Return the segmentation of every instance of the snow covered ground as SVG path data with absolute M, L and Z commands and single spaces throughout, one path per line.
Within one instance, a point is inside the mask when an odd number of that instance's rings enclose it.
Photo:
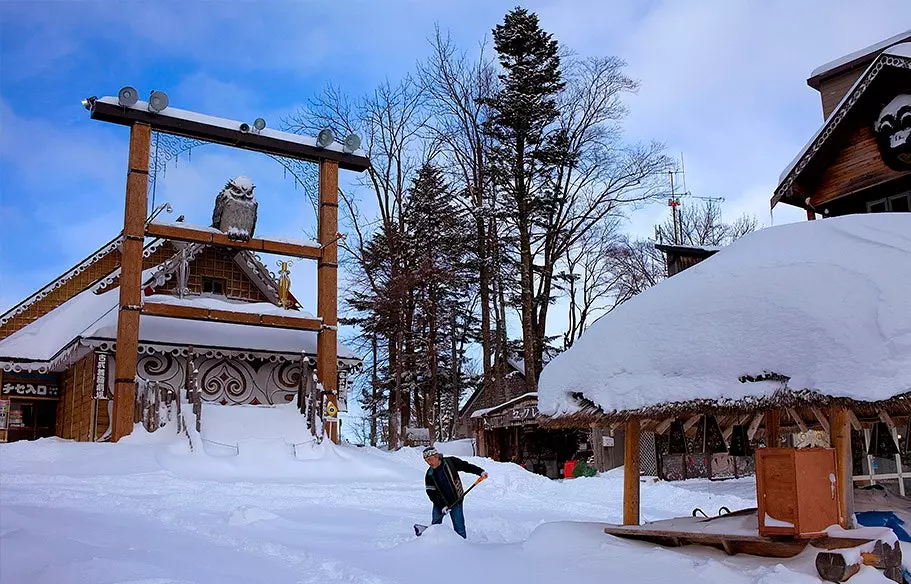
M 118 444 L 86 444 L 53 439 L 0 445 L 0 582 L 7 584 L 350 583 L 364 584 L 497 582 L 556 583 L 612 582 L 761 584 L 818 582 L 810 553 L 784 561 L 736 556 L 698 547 L 672 550 L 604 535 L 601 523 L 621 520 L 622 475 L 614 471 L 598 477 L 556 482 L 527 472 L 515 465 L 468 457 L 490 472 L 490 479 L 471 492 L 466 503 L 467 542 L 456 536 L 447 523 L 414 538 L 412 524 L 429 522 L 430 506 L 423 490 L 424 463 L 417 448 L 390 453 L 368 448 L 301 443 L 279 431 L 257 436 L 241 426 L 233 436 L 217 436 L 234 442 L 217 444 L 215 431 L 194 439 L 205 446 L 190 453 L 187 439 L 165 431 L 148 434 L 138 426 L 133 435 Z M 723 505 L 733 510 L 755 505 L 753 480 L 669 483 L 643 479 L 642 519 L 653 520 L 688 514 L 697 506 L 713 514 Z M 209 412 L 209 427 L 223 431 L 239 408 L 226 415 Z M 866 567 L 852 582 L 885 582 L 880 573 Z M 273 429 L 282 427 L 282 412 L 273 413 Z

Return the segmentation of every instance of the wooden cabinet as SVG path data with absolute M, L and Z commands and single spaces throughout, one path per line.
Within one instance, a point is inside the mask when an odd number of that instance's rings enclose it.
M 783 536 L 810 537 L 824 532 L 827 527 L 838 524 L 838 490 L 836 484 L 835 450 L 828 448 L 761 448 L 756 450 L 756 474 L 759 532 L 762 536 Z

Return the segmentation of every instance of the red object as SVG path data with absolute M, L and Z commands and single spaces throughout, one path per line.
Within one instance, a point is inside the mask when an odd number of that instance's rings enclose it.
M 574 460 L 569 460 L 564 463 L 564 478 L 573 478 L 573 474 L 575 466 L 576 466 L 578 461 Z

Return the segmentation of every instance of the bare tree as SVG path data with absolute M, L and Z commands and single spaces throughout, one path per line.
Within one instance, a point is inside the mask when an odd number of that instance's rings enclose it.
M 672 217 L 656 228 L 656 236 L 659 243 L 672 243 L 691 246 L 720 246 L 727 245 L 746 234 L 757 229 L 758 221 L 754 216 L 742 215 L 733 223 L 724 223 L 720 201 L 713 199 L 706 199 L 700 204 L 692 204 L 690 199 L 684 198 L 681 204 L 677 207 L 676 218 Z

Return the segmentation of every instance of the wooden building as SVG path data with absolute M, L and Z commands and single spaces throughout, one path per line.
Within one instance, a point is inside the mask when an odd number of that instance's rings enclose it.
M 666 261 L 666 268 L 667 276 L 670 277 L 684 270 L 693 266 L 715 254 L 721 248 L 714 246 L 697 246 L 666 244 L 655 244 L 655 248 L 664 253 Z
M 537 393 L 528 393 L 526 388 L 524 359 L 515 356 L 506 360 L 505 367 L 507 371 L 501 386 L 480 387 L 472 394 L 460 410 L 459 421 L 462 435 L 475 437 L 478 455 L 506 462 L 514 462 L 533 472 L 553 478 L 562 478 L 564 463 L 581 455 L 591 456 L 593 448 L 591 434 L 588 429 L 551 429 L 542 427 L 542 420 L 537 407 Z
M 122 238 L 120 234 L 53 281 L 0 316 L 0 357 L 3 400 L 9 400 L 7 440 L 31 439 L 54 435 L 84 441 L 108 440 L 110 436 L 117 325 L 117 308 Z M 316 332 L 291 328 L 270 328 L 148 314 L 141 317 L 137 377 L 155 383 L 161 393 L 175 395 L 186 386 L 188 362 L 194 363 L 203 399 L 220 404 L 279 404 L 294 401 L 301 390 L 311 391 L 316 355 Z M 190 244 L 158 236 L 143 248 L 143 300 L 177 313 L 184 310 L 243 312 L 253 321 L 274 319 L 315 320 L 289 292 L 282 302 L 282 284 L 254 252 L 201 244 Z M 360 362 L 356 355 L 340 344 L 338 348 L 341 395 L 340 405 L 344 409 L 347 373 Z M 211 228 L 195 228 L 205 233 Z
M 118 95 L 82 100 L 92 119 L 130 127 L 123 230 L 100 249 L 0 317 L 0 440 L 32 439 L 52 435 L 84 441 L 117 440 L 131 433 L 136 422 L 154 420 L 160 402 L 191 403 L 198 431 L 203 401 L 237 404 L 276 404 L 296 400 L 314 433 L 338 442 L 339 406 L 344 407 L 347 374 L 359 359 L 337 343 L 337 206 L 339 168 L 361 172 L 370 166 L 362 150 L 279 131 L 172 108 L 163 92 L 153 92 L 149 102 L 136 100 L 136 89 L 124 87 Z M 217 197 L 211 227 L 154 221 L 164 206 L 147 213 L 152 132 L 313 163 L 319 166 L 319 243 L 254 237 L 257 207 L 251 182 L 243 176 L 229 182 Z M 264 265 L 257 254 L 272 254 L 317 261 L 317 317 L 303 312 L 291 293 L 286 262 L 276 278 Z
M 831 217 L 854 213 L 881 212 L 907 212 L 911 206 L 911 30 L 883 42 L 818 68 L 806 82 L 820 92 L 824 123 L 783 172 L 771 201 L 772 207 L 781 202 L 807 209 L 808 218 Z

